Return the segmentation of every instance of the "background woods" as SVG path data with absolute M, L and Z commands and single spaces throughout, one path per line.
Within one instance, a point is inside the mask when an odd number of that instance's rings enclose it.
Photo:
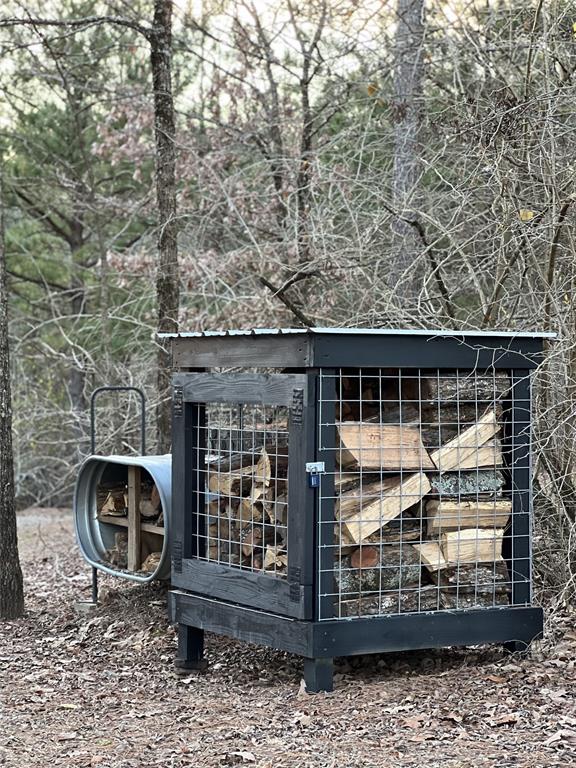
M 546 586 L 571 588 L 574 563 L 572 536 L 576 512 L 573 415 L 576 404 L 574 213 L 576 18 L 572 3 L 392 0 L 357 3 L 346 0 L 243 2 L 101 2 L 65 0 L 54 11 L 33 2 L 5 2 L 0 23 L 4 192 L 14 407 L 16 489 L 19 503 L 65 503 L 78 462 L 87 450 L 86 400 L 94 386 L 127 383 L 144 386 L 158 412 L 157 448 L 167 450 L 165 353 L 154 338 L 157 330 L 316 324 L 558 330 L 560 336 L 537 380 L 537 492 L 539 567 Z M 137 450 L 137 402 L 109 399 L 101 429 L 103 450 Z

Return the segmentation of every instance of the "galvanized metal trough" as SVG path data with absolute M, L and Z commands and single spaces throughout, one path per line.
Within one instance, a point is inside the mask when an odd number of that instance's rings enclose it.
M 110 575 L 140 583 L 147 583 L 170 578 L 170 546 L 171 480 L 171 455 L 151 456 L 106 456 L 92 455 L 85 460 L 79 472 L 75 490 L 73 506 L 77 539 L 82 555 L 92 567 Z M 129 468 L 135 468 L 141 473 L 147 473 L 158 490 L 163 516 L 162 527 L 144 523 L 140 525 L 141 535 L 151 537 L 161 555 L 155 569 L 147 573 L 113 566 L 109 561 L 108 552 L 114 545 L 116 534 L 128 528 L 128 518 L 98 517 L 97 500 L 98 488 L 103 481 L 115 480 L 128 483 Z

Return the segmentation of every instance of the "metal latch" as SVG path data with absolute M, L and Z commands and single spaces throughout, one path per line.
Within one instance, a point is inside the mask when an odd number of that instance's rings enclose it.
M 325 462 L 306 462 L 306 471 L 308 474 L 308 479 L 309 487 L 314 488 L 318 488 L 320 484 L 320 474 L 325 473 Z

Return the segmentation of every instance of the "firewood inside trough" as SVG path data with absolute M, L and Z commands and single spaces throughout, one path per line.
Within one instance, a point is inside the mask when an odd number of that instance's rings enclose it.
M 108 492 L 99 508 L 99 513 L 103 515 L 117 516 L 121 517 L 127 515 L 128 500 L 124 485 Z

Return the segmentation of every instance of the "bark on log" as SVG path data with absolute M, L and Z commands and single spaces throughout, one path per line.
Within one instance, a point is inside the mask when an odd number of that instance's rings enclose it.
M 468 496 L 489 498 L 493 497 L 497 498 L 502 496 L 502 491 L 504 484 L 504 476 L 502 472 L 497 470 L 483 469 L 478 471 L 430 473 L 427 475 L 431 484 L 431 492 L 440 495 L 444 498 L 455 497 L 459 498 Z
M 359 598 L 344 600 L 335 606 L 336 616 L 349 617 L 415 612 L 420 612 L 436 610 L 442 607 L 442 593 L 436 586 L 426 586 L 421 588 L 416 588 L 399 591 L 394 591 L 381 595 L 366 595 Z
M 12 431 L 12 412 L 9 339 L 8 330 L 8 296 L 4 231 L 4 217 L 2 180 L 0 175 L 0 618 L 9 619 L 20 617 L 24 611 L 23 580 L 19 557 L 16 517 Z
M 375 561 L 375 565 L 364 568 L 354 568 L 351 561 L 351 557 L 342 557 L 334 571 L 336 590 L 343 599 L 359 597 L 359 593 L 374 591 L 380 592 L 419 585 L 421 577 L 421 566 L 419 557 L 412 546 L 383 545 L 379 547 L 370 547 L 370 563 Z
M 460 373 L 445 371 L 438 376 L 431 375 L 427 377 L 427 384 L 429 395 L 429 399 L 427 404 L 444 409 L 450 404 L 473 405 L 478 402 L 492 404 L 496 400 L 501 400 L 506 396 L 510 388 L 510 379 L 507 373 L 496 371 L 492 374 L 485 375 L 472 371 L 467 375 L 465 371 Z

